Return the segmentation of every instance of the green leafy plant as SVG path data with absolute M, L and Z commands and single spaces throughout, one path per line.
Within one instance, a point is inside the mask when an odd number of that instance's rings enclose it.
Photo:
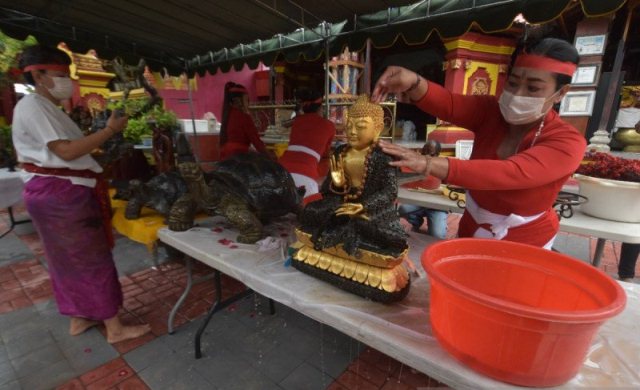
M 177 118 L 174 112 L 170 110 L 166 110 L 158 106 L 154 106 L 145 116 L 149 122 L 150 121 L 155 120 L 158 127 L 169 130 L 173 130 L 178 124 Z
M 123 132 L 124 138 L 128 141 L 135 144 L 140 144 L 143 137 L 152 135 L 152 129 L 148 124 L 146 118 L 141 117 L 139 118 L 129 118 L 127 126 Z
M 13 145 L 12 139 L 11 126 L 0 126 L 0 166 L 8 166 L 10 161 L 6 160 L 8 159 L 11 160 L 15 158 L 15 151 Z
M 118 109 L 124 109 L 126 113 L 129 117 L 128 124 L 123 133 L 126 140 L 135 144 L 140 144 L 142 138 L 153 135 L 153 127 L 152 123 L 155 122 L 155 126 L 164 129 L 172 131 L 178 126 L 178 122 L 176 114 L 170 110 L 166 110 L 160 106 L 156 105 L 146 112 L 141 112 L 150 99 L 142 98 L 144 99 L 129 99 L 124 102 L 120 101 L 112 101 L 107 104 L 107 108 L 111 110 Z
M 0 31 L 0 88 L 21 81 L 22 77 L 21 72 L 17 69 L 18 63 L 17 59 L 18 55 L 25 47 L 37 44 L 36 40 L 33 36 L 29 36 L 23 41 L 11 38 Z

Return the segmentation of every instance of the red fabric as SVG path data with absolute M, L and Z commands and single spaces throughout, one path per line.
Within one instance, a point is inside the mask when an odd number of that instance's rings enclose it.
M 249 149 L 249 145 L 243 143 L 233 142 L 226 142 L 222 147 L 220 154 L 220 160 L 224 160 L 232 156 L 237 154 L 248 153 Z
M 586 139 L 575 128 L 560 119 L 553 109 L 545 116 L 545 124 L 533 147 L 530 146 L 538 126 L 533 127 L 522 139 L 518 153 L 503 160 L 498 157 L 496 151 L 508 131 L 508 125 L 501 116 L 496 96 L 462 95 L 453 94 L 439 85 L 429 82 L 428 91 L 417 104 L 421 109 L 441 119 L 475 132 L 475 138 L 471 160 L 449 159 L 449 170 L 446 182 L 466 188 L 480 207 L 498 214 L 507 215 L 512 213 L 524 216 L 529 216 L 550 210 L 563 184 L 578 167 L 586 148 Z M 506 239 L 533 244 L 539 241 L 548 242 L 559 228 L 555 212 L 526 225 L 510 229 Z M 460 222 L 460 231 L 464 233 L 472 228 L 467 226 L 470 218 L 467 214 Z
M 303 206 L 305 206 L 310 203 L 323 198 L 322 193 L 319 192 L 303 198 Z
M 115 245 L 111 222 L 112 216 L 112 211 L 108 189 L 108 185 L 100 173 L 89 170 L 76 170 L 65 168 L 53 168 L 41 167 L 31 163 L 22 163 L 22 168 L 28 172 L 56 176 L 72 177 L 89 178 L 96 179 L 96 184 L 94 190 L 100 206 L 103 224 L 107 241 L 112 249 Z
M 32 64 L 34 65 L 29 65 L 24 68 L 25 73 L 30 71 L 37 70 L 49 70 L 56 71 L 69 72 L 69 65 L 55 64 Z
M 227 135 L 227 142 L 222 146 L 221 155 L 221 160 L 236 154 L 247 152 L 252 144 L 258 152 L 265 154 L 267 153 L 265 145 L 259 136 L 258 131 L 250 115 L 241 111 L 231 106 L 228 117 L 228 124 L 226 129 Z
M 572 76 L 577 68 L 577 65 L 571 62 L 565 62 L 553 59 L 553 58 L 537 55 L 527 54 L 523 54 L 518 56 L 514 64 L 514 67 L 522 67 L 535 69 L 539 69 L 556 73 Z
M 297 145 L 306 147 L 313 150 L 321 156 L 325 156 L 330 149 L 336 130 L 334 124 L 330 121 L 314 113 L 298 115 L 293 122 L 289 140 L 289 146 Z M 278 161 L 282 165 L 291 173 L 297 173 L 317 180 L 320 176 L 318 169 L 319 163 L 316 158 L 306 153 L 302 152 L 287 150 Z
M 401 187 L 409 189 L 418 189 L 431 190 L 439 188 L 440 184 L 441 184 L 441 180 L 433 176 L 429 175 L 427 178 L 413 181 L 402 184 Z

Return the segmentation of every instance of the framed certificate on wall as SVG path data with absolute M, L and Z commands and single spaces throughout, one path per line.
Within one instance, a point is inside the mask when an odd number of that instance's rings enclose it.
M 560 110 L 560 116 L 591 116 L 594 104 L 596 92 L 594 89 L 590 91 L 571 91 L 566 94 L 561 103 Z
M 577 50 L 579 55 L 583 56 L 588 55 L 600 55 L 604 54 L 606 35 L 594 35 L 590 36 L 585 36 L 577 37 L 575 42 L 575 46 Z
M 593 86 L 597 85 L 598 80 L 600 71 L 601 63 L 593 63 L 591 64 L 582 64 L 578 66 L 572 78 L 571 84 L 577 86 Z

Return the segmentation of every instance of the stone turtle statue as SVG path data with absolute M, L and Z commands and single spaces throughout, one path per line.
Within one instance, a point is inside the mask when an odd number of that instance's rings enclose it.
M 174 203 L 168 218 L 169 230 L 184 231 L 193 226 L 195 216 L 198 211 L 204 211 L 210 215 L 222 215 L 240 231 L 236 241 L 243 243 L 254 243 L 263 237 L 262 226 L 272 218 L 282 216 L 292 212 L 296 214 L 300 212 L 304 189 L 297 189 L 291 176 L 280 164 L 256 152 L 238 155 L 218 163 L 213 171 L 205 174 L 198 164 L 187 162 L 179 165 L 179 170 L 190 190 Z
M 125 218 L 130 220 L 139 218 L 143 206 L 151 208 L 155 210 L 164 216 L 168 217 L 174 203 L 185 194 L 189 191 L 189 187 L 178 171 L 169 171 L 153 177 L 153 178 L 146 182 L 139 180 L 133 180 L 129 181 L 128 186 L 125 190 L 117 192 L 115 198 L 128 200 L 125 212 Z

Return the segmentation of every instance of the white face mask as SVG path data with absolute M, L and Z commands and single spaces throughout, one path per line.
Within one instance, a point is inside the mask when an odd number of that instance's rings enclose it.
M 507 91 L 503 91 L 499 99 L 499 104 L 500 110 L 506 122 L 513 125 L 520 125 L 534 122 L 546 114 L 543 110 L 545 103 L 557 93 L 557 92 L 547 98 L 541 97 L 528 97 L 515 95 Z
M 52 88 L 47 88 L 50 94 L 56 99 L 61 100 L 65 100 L 71 98 L 73 94 L 73 85 L 72 80 L 68 77 L 50 77 L 54 84 Z

